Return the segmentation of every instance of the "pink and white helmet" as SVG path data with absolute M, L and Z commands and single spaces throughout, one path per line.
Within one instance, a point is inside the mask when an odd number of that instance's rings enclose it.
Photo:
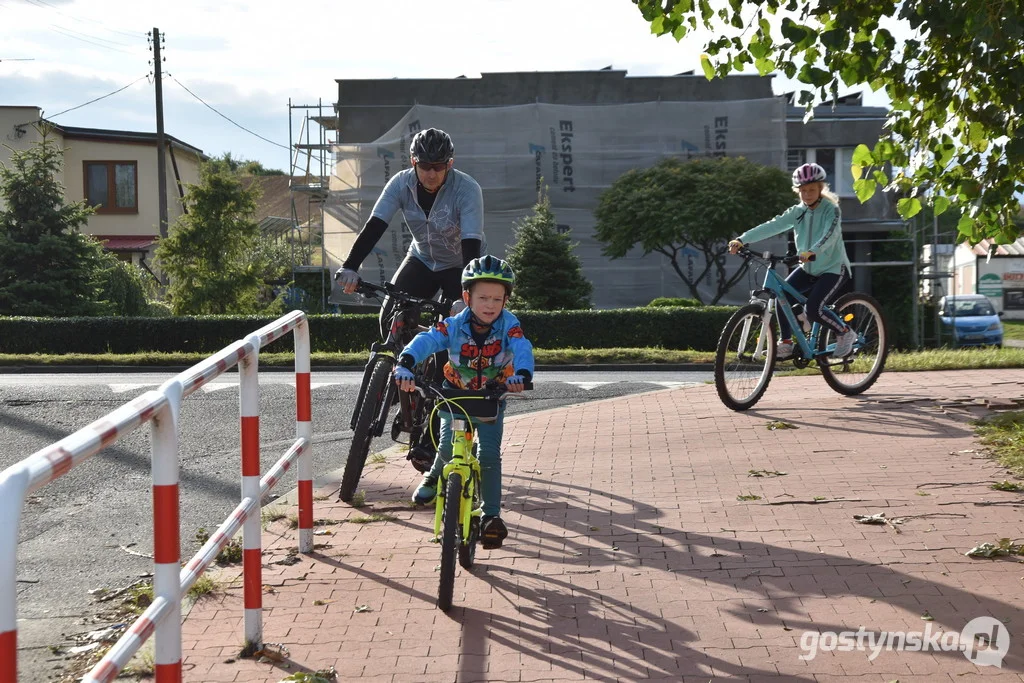
M 805 163 L 797 168 L 792 175 L 793 187 L 799 187 L 810 183 L 819 182 L 825 182 L 827 176 L 825 170 L 819 165 L 815 163 Z

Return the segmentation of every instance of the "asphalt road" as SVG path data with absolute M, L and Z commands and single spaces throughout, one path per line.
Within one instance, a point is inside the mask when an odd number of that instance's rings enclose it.
M 150 447 L 148 427 L 142 427 L 31 496 L 23 508 L 18 553 L 19 680 L 56 680 L 63 659 L 50 653 L 49 646 L 65 643 L 64 636 L 93 630 L 97 626 L 86 623 L 97 610 L 89 590 L 122 588 L 152 570 L 152 545 Z M 128 374 L 0 374 L 0 470 L 81 428 L 171 377 L 172 373 L 141 372 Z M 212 532 L 236 505 L 240 494 L 239 453 L 239 398 L 236 373 L 227 373 L 184 400 L 181 416 L 180 452 L 182 558 L 189 558 L 199 547 L 194 536 L 201 527 Z M 711 372 L 647 371 L 578 372 L 546 371 L 538 374 L 536 389 L 508 402 L 508 414 L 552 408 L 623 395 L 709 381 Z M 352 435 L 347 426 L 361 377 L 358 372 L 315 372 L 313 376 L 314 475 L 319 478 L 341 467 Z M 294 440 L 294 381 L 290 372 L 261 373 L 261 450 L 264 472 Z M 371 453 L 394 445 L 385 436 L 372 444 Z M 282 495 L 295 485 L 290 474 L 279 486 Z M 410 485 L 419 475 L 409 466 Z

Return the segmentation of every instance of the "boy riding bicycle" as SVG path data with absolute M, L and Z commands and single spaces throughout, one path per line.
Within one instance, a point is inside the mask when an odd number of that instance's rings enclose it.
M 441 350 L 449 351 L 449 359 L 444 368 L 445 386 L 473 390 L 482 389 L 490 379 L 503 383 L 511 393 L 524 390 L 524 381 L 532 381 L 534 362 L 532 345 L 525 337 L 517 318 L 504 308 L 515 282 L 514 272 L 503 260 L 487 255 L 470 262 L 462 272 L 463 299 L 468 308 L 417 335 L 402 352 L 394 374 L 400 391 L 415 391 L 413 368 L 424 359 Z M 503 403 L 494 422 L 474 422 L 479 446 L 483 516 L 481 527 L 481 541 L 484 549 L 500 548 L 508 532 L 500 516 L 501 480 L 501 445 L 504 409 Z M 451 457 L 452 415 L 442 412 L 438 451 L 431 469 L 423 478 L 412 499 L 417 504 L 428 504 L 436 498 L 439 476 Z

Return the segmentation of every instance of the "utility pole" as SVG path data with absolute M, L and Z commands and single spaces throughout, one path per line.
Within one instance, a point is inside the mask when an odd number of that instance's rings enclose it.
M 154 61 L 154 75 L 156 106 L 156 121 L 158 196 L 159 218 L 159 232 L 161 238 L 166 238 L 168 234 L 168 213 L 166 167 L 166 142 L 164 128 L 162 88 L 161 36 L 158 28 L 153 28 L 152 34 Z

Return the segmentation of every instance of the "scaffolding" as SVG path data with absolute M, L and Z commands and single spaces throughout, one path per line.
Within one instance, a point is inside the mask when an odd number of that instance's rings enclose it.
M 320 299 L 313 309 L 324 310 L 330 291 L 330 281 L 323 271 L 327 267 L 324 244 L 324 206 L 327 199 L 332 160 L 331 153 L 332 141 L 328 139 L 328 128 L 320 122 L 325 120 L 322 98 L 315 104 L 293 104 L 290 97 L 288 103 L 289 125 L 289 183 L 291 214 L 292 279 L 296 282 L 300 273 L 319 273 L 320 291 L 307 293 Z

